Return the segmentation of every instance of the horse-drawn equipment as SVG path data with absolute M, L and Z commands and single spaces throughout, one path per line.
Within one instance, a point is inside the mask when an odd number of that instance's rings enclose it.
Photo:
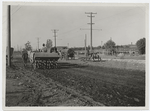
M 84 60 L 89 61 L 93 61 L 94 62 L 96 61 L 100 62 L 101 60 L 101 58 L 99 54 L 98 53 L 98 52 L 91 51 L 87 50 L 86 55 L 84 59 Z
M 100 62 L 101 61 L 101 57 L 96 53 L 91 53 L 87 54 L 88 55 L 84 58 L 87 60 L 90 60 L 94 62 L 96 61 Z
M 40 69 L 48 69 L 57 68 L 57 64 L 58 60 L 60 57 L 60 56 L 57 52 L 53 51 L 55 52 L 30 52 L 29 57 L 30 61 L 32 64 L 34 69 L 37 69 L 35 68 Z

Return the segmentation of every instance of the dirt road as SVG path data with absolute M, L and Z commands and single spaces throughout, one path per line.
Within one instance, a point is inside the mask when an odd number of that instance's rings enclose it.
M 6 67 L 6 101 L 5 99 L 6 106 L 52 106 L 103 106 L 105 105 L 99 102 L 96 102 L 91 98 L 87 96 L 81 94 L 73 89 L 64 86 L 50 78 L 48 78 L 45 76 L 44 76 L 43 72 L 38 72 L 43 70 L 34 71 L 29 63 L 25 69 L 22 63 L 22 61 L 20 57 L 18 59 L 18 57 L 13 60 L 13 64 L 12 68 Z
M 23 66 L 21 62 L 21 58 L 16 58 L 14 65 L 15 67 L 11 69 L 7 68 L 6 100 L 6 105 L 9 106 L 21 106 L 19 105 L 26 106 L 83 106 L 139 106 L 145 106 L 145 72 L 143 71 L 135 70 L 119 69 L 107 67 L 99 66 L 94 66 L 87 64 L 78 64 L 73 62 L 63 61 L 59 62 L 59 68 L 57 69 L 44 70 L 38 69 L 33 71 L 29 63 L 27 68 L 23 68 Z M 14 80 L 16 85 L 12 85 Z M 12 90 L 11 87 L 15 87 Z

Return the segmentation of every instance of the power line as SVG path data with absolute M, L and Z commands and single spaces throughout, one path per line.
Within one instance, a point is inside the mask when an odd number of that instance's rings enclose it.
M 124 13 L 135 9 L 136 8 L 138 7 L 136 7 L 131 9 L 115 14 L 115 15 L 108 16 L 100 19 L 94 20 L 97 22 L 101 20 L 109 18 L 115 16 L 119 15 Z M 81 27 L 81 26 L 85 26 L 87 24 L 84 24 L 80 26 L 68 31 L 61 34 L 59 35 L 63 35 L 73 31 Z
M 17 9 L 19 5 L 18 5 L 10 11 L 12 11 L 12 12 L 16 9 Z M 7 17 L 7 13 L 6 15 L 1 16 L 3 17 Z
M 68 33 L 76 30 L 79 31 L 79 29 L 81 26 L 85 26 L 87 24 L 83 24 L 85 25 L 82 25 L 78 27 L 72 29 L 63 33 L 58 34 L 61 35 L 68 34 Z
M 134 7 L 134 8 L 129 9 L 125 11 L 120 12 L 116 14 L 105 17 L 104 17 L 100 19 L 95 20 L 95 22 L 105 19 L 113 17 L 117 17 L 115 16 L 120 15 L 132 10 L 133 10 L 138 7 Z
M 15 13 L 13 11 L 17 9 L 18 10 L 17 8 L 21 5 L 19 4 L 10 10 L 12 11 L 10 12 Z M 3 17 L 7 17 L 7 13 L 6 15 L 3 15 Z M 25 4 L 25 3 L 24 2 L 24 4 Z M 23 5 L 23 4 L 22 3 L 22 5 Z M 13 6 L 12 5 L 12 7 L 13 7 Z
M 15 12 L 11 14 L 11 16 L 15 14 L 21 7 L 21 5 Z M 3 24 L 8 20 L 6 20 L 1 24 Z M 12 21 L 12 16 L 11 19 Z M 10 9 L 11 11 L 11 8 Z

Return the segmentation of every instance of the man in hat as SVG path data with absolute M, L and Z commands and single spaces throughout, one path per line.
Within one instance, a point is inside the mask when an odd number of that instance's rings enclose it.
M 42 52 L 47 52 L 47 49 L 44 43 L 43 45 Z

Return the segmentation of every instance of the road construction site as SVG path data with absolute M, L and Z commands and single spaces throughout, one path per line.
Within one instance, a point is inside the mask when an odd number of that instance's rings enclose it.
M 5 100 L 6 106 L 145 106 L 145 79 L 146 75 L 145 70 L 145 62 L 140 62 L 132 60 L 128 61 L 122 60 L 124 61 L 118 60 L 107 60 L 102 58 L 102 61 L 98 62 L 86 61 L 80 59 L 76 60 L 58 60 L 58 68 L 54 69 L 33 69 L 32 65 L 28 62 L 26 67 L 24 67 L 21 56 L 21 54 L 15 54 L 14 52 L 14 57 L 12 61 L 12 68 L 6 66 L 6 98 Z

